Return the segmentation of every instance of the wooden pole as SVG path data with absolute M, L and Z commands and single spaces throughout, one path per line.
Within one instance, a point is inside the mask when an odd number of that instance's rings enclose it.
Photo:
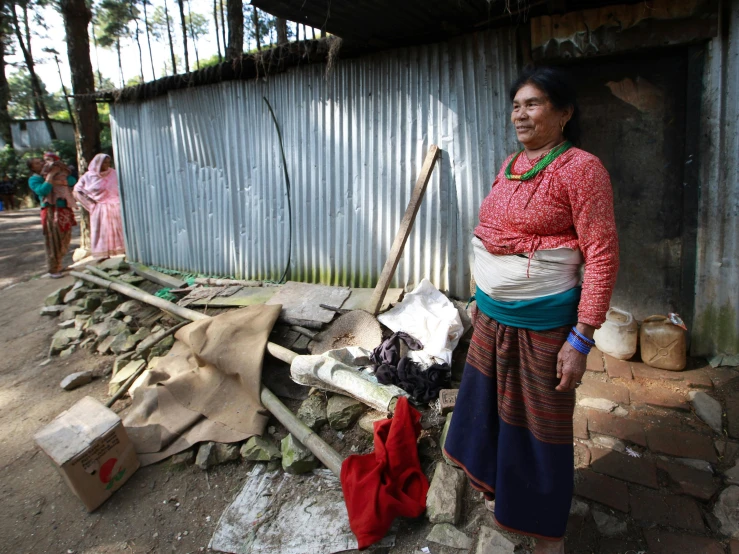
M 262 386 L 260 396 L 262 403 L 287 429 L 300 442 L 306 447 L 328 468 L 336 475 L 340 476 L 343 459 L 335 450 L 302 422 L 266 387 Z M 110 289 L 184 318 L 193 321 L 211 318 L 210 316 L 182 307 L 130 286 L 111 282 L 88 274 L 73 271 L 69 273 L 75 277 L 98 285 L 106 289 Z M 267 352 L 277 359 L 289 364 L 299 355 L 294 352 L 277 344 L 267 342 Z M 132 385 L 133 380 L 129 379 L 124 386 L 130 381 Z
M 86 270 L 106 280 L 111 281 L 118 284 L 130 286 L 138 289 L 139 288 L 118 278 L 110 275 L 104 271 L 94 266 L 86 266 Z
M 426 157 L 398 231 L 378 282 L 370 299 L 367 311 L 373 315 L 378 315 L 384 298 L 396 270 L 419 209 L 439 152 L 438 146 L 432 144 L 427 153 Z

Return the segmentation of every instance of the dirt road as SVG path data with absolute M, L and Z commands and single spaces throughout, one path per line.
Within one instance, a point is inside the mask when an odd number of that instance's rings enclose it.
M 113 365 L 112 358 L 94 356 L 84 349 L 65 360 L 54 358 L 46 364 L 50 338 L 58 329 L 58 319 L 38 315 L 44 298 L 58 287 L 73 282 L 69 277 L 59 280 L 32 277 L 45 273 L 45 257 L 37 209 L 20 212 L 0 212 L 0 361 L 0 538 L 0 552 L 9 554 L 147 552 L 196 552 L 205 550 L 218 517 L 240 488 L 247 469 L 245 465 L 226 465 L 215 468 L 207 475 L 193 467 L 176 472 L 165 463 L 139 470 L 113 498 L 92 514 L 87 513 L 77 498 L 72 495 L 46 456 L 36 448 L 32 436 L 38 429 L 86 394 L 104 400 L 108 382 L 100 379 L 76 391 L 65 392 L 58 386 L 62 378 L 71 372 Z

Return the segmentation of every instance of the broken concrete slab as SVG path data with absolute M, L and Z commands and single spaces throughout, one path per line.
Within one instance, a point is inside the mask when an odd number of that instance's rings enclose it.
M 443 462 L 438 462 L 427 495 L 427 515 L 430 523 L 447 523 L 454 524 L 458 523 L 461 513 L 463 496 L 465 484 L 465 476 L 463 472 L 454 468 Z
M 459 391 L 459 389 L 443 389 L 439 391 L 439 404 L 441 415 L 446 415 L 454 410 L 454 409 Z
M 593 517 L 600 534 L 607 537 L 614 537 L 624 534 L 627 530 L 627 523 L 596 508 L 592 510 Z
M 69 285 L 58 289 L 53 292 L 47 296 L 44 302 L 44 306 L 54 306 L 64 304 L 64 299 L 67 293 L 71 290 L 73 285 Z
M 513 554 L 515 549 L 515 544 L 505 537 L 499 532 L 487 526 L 481 526 L 474 554 Z
M 104 271 L 128 271 L 130 267 L 126 261 L 124 256 L 116 256 L 107 259 L 97 264 L 97 268 Z
M 75 319 L 78 314 L 85 311 L 83 307 L 79 306 L 71 305 L 73 306 L 68 306 L 62 311 L 59 318 L 63 321 L 71 319 Z
M 162 340 L 151 349 L 148 355 L 148 357 L 150 360 L 156 357 L 161 357 L 166 356 L 169 351 L 175 343 L 175 338 L 172 336 L 168 336 Z
M 74 328 L 75 326 L 75 321 L 76 320 L 73 319 L 69 320 L 63 321 L 58 324 L 59 329 L 65 329 Z
M 327 403 L 323 394 L 313 394 L 303 401 L 297 413 L 297 417 L 310 428 L 315 431 L 319 430 L 322 426 L 328 423 L 327 410 Z
M 120 299 L 118 295 L 109 295 L 102 299 L 101 304 L 99 308 L 101 312 L 106 314 L 111 312 L 115 310 L 120 303 Z
M 277 292 L 266 304 L 271 305 L 282 305 L 280 318 L 288 323 L 300 325 L 306 325 L 317 322 L 322 323 L 329 323 L 334 319 L 335 312 L 320 307 L 320 303 L 340 309 L 351 293 L 350 288 L 336 287 L 288 281 Z
M 355 399 L 341 395 L 334 395 L 328 401 L 326 409 L 326 413 L 329 424 L 334 430 L 342 430 L 351 426 L 361 415 L 367 409 L 364 404 Z
M 133 349 L 125 350 L 129 342 L 129 339 L 132 335 L 130 331 L 127 329 L 121 333 L 116 336 L 114 341 L 110 344 L 110 350 L 117 355 L 127 352 Z
M 734 467 L 724 472 L 724 476 L 728 484 L 735 485 L 739 485 L 739 462 L 738 460 Z
M 61 359 L 65 359 L 71 356 L 76 350 L 77 346 L 76 344 L 72 344 L 67 348 L 59 353 L 59 358 Z
M 116 336 L 108 336 L 99 343 L 96 349 L 99 354 L 104 355 L 110 353 L 110 348 L 112 344 L 116 339 Z
M 288 473 L 295 475 L 309 472 L 318 467 L 319 463 L 311 451 L 294 438 L 292 434 L 288 434 L 281 442 L 282 468 Z
M 70 329 L 63 329 L 55 333 L 52 340 L 49 352 L 50 356 L 57 354 L 68 347 L 74 342 L 79 340 L 82 336 L 82 332 L 72 328 Z
M 374 410 L 369 410 L 359 418 L 358 422 L 358 426 L 364 431 L 370 434 L 374 434 L 374 423 L 381 420 L 387 419 L 387 414 Z
M 82 371 L 73 373 L 64 378 L 60 383 L 60 387 L 65 390 L 70 391 L 92 382 L 93 376 L 91 371 Z
M 54 305 L 52 306 L 44 306 L 41 310 L 39 314 L 49 316 L 55 316 L 60 314 L 66 309 L 66 305 Z
M 719 435 L 722 435 L 723 430 L 722 419 L 723 410 L 721 404 L 716 400 L 704 392 L 691 391 L 688 395 L 696 414 Z
M 271 440 L 258 436 L 254 436 L 249 439 L 241 448 L 240 452 L 242 457 L 246 460 L 251 461 L 258 461 L 269 462 L 280 459 L 282 455 L 280 449 Z
M 83 298 L 82 306 L 85 312 L 91 313 L 97 309 L 101 305 L 102 299 L 101 295 L 88 295 Z
M 473 544 L 473 539 L 457 529 L 453 525 L 446 523 L 441 523 L 434 526 L 429 534 L 426 538 L 427 541 L 432 542 L 453 548 L 463 550 L 469 550 Z
M 239 460 L 241 456 L 240 455 L 239 446 L 236 444 L 216 443 L 214 449 L 215 451 L 216 463 L 221 464 Z
M 139 305 L 138 301 L 132 300 L 128 300 L 119 305 L 112 313 L 111 318 L 122 319 L 127 316 L 131 315 L 138 309 Z
M 74 328 L 81 331 L 86 331 L 90 326 L 92 322 L 92 318 L 85 314 L 78 314 L 73 322 Z
M 207 470 L 217 463 L 216 443 L 210 442 L 205 442 L 199 448 L 196 456 L 195 465 L 197 466 L 202 470 Z

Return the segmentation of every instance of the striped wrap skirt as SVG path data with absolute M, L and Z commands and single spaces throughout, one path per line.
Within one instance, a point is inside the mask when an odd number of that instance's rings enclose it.
M 557 356 L 569 333 L 571 325 L 544 331 L 535 331 L 503 325 L 479 311 L 449 432 L 444 446 L 447 456 L 465 471 L 473 487 L 483 492 L 486 498 L 495 501 L 495 519 L 500 526 L 515 532 L 550 540 L 559 540 L 564 536 L 572 498 L 574 477 L 573 434 L 574 391 L 559 392 L 554 389 L 559 383 L 556 373 Z

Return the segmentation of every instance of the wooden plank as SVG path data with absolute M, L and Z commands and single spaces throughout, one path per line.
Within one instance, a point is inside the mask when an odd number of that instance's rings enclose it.
M 177 289 L 187 286 L 186 282 L 169 275 L 156 271 L 146 266 L 135 263 L 129 263 L 130 266 L 136 274 L 147 279 L 148 280 L 163 287 Z
M 439 152 L 438 146 L 432 144 L 428 151 L 422 168 L 416 183 L 410 200 L 382 272 L 373 294 L 368 305 L 368 311 L 374 315 L 378 315 L 387 290 L 396 270 L 419 209 Z

